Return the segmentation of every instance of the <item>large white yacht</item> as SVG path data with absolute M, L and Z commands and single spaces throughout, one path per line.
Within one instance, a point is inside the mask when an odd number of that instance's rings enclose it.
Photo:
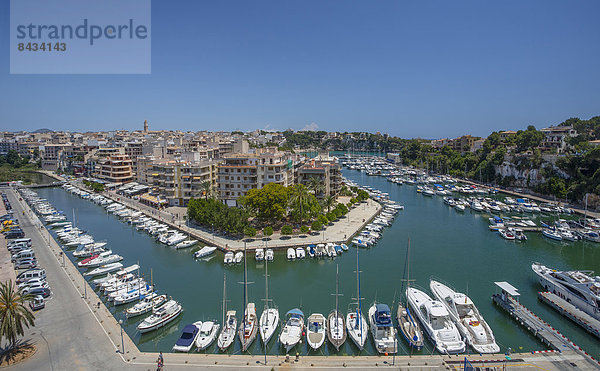
M 460 353 L 464 352 L 466 348 L 465 344 L 458 330 L 452 321 L 448 312 L 444 305 L 438 301 L 432 299 L 424 292 L 409 286 L 406 293 L 407 300 L 414 314 L 418 317 L 428 335 L 438 351 L 443 354 Z
M 430 288 L 436 298 L 445 306 L 458 329 L 465 338 L 468 344 L 478 353 L 498 353 L 500 349 L 496 342 L 492 331 L 470 298 L 464 294 L 456 292 L 447 286 L 435 280 L 430 280 Z
M 596 319 L 600 320 L 600 276 L 594 276 L 594 271 L 559 271 L 547 267 L 539 263 L 532 264 L 533 271 L 537 274 L 540 283 L 544 288 L 544 290 L 548 291 L 560 296 L 578 308 L 587 313 Z

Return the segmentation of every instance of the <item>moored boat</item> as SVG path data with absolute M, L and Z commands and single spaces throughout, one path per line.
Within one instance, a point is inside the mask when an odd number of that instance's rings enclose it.
M 174 300 L 170 300 L 150 316 L 143 321 L 137 326 L 137 330 L 141 333 L 144 333 L 152 331 L 164 326 L 176 319 L 182 312 L 182 308 L 180 304 Z
M 307 320 L 307 330 L 306 334 L 307 342 L 312 349 L 315 350 L 319 349 L 323 344 L 325 340 L 326 336 L 326 319 L 322 314 L 318 313 L 314 313 L 309 316 Z
M 194 323 L 186 325 L 183 329 L 182 333 L 176 343 L 173 347 L 172 350 L 176 352 L 189 352 L 194 344 L 195 340 L 199 336 L 201 325 L 202 327 L 202 321 L 198 321 Z

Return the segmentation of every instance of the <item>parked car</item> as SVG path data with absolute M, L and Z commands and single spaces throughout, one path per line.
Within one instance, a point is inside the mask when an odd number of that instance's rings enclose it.
M 21 290 L 21 291 L 23 294 L 27 294 L 33 292 L 33 291 L 38 289 L 49 288 L 48 284 L 44 282 L 45 283 L 40 283 L 28 285 L 23 287 Z
M 15 262 L 15 269 L 29 269 L 37 267 L 37 261 L 36 259 L 26 258 L 26 259 Z
M 46 274 L 45 269 L 41 268 L 34 268 L 22 272 L 18 274 L 17 279 L 17 283 L 28 282 L 29 280 L 36 279 L 44 279 L 46 278 Z
M 19 283 L 17 286 L 19 289 L 23 289 L 27 287 L 31 288 L 37 286 L 45 287 L 49 287 L 49 286 L 45 278 L 34 278 L 28 281 Z
M 41 295 L 36 295 L 29 303 L 31 310 L 36 311 L 45 308 L 45 301 L 43 296 Z
M 29 292 L 30 294 L 38 296 L 37 295 L 44 297 L 42 298 L 46 298 L 50 296 L 51 292 L 49 288 L 45 288 L 39 287 L 40 288 L 31 289 Z

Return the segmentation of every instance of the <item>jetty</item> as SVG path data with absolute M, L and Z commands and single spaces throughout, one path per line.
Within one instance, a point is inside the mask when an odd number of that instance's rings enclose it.
M 557 310 L 564 316 L 572 320 L 591 334 L 599 338 L 600 338 L 600 321 L 594 318 L 557 295 L 550 292 L 539 292 L 538 297 L 541 301 L 547 304 Z
M 544 344 L 550 348 L 559 352 L 568 351 L 572 351 L 584 357 L 590 368 L 596 368 L 600 367 L 600 363 L 558 331 L 549 324 L 536 315 L 517 300 L 520 295 L 517 289 L 507 282 L 495 282 L 496 286 L 501 289 L 501 293 L 492 295 L 493 302 L 503 309 L 508 312 L 510 316 L 529 331 Z

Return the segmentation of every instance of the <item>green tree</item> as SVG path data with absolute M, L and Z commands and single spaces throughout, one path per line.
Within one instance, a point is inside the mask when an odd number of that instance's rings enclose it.
M 329 212 L 325 214 L 327 215 L 326 216 L 328 220 L 332 222 L 336 220 L 337 218 L 336 219 L 336 214 L 333 212 Z
M 26 306 L 26 302 L 32 300 L 34 296 L 27 294 L 22 294 L 16 290 L 12 281 L 0 283 L 0 334 L 2 338 L 7 340 L 12 348 L 16 347 L 17 338 L 24 335 L 24 327 L 36 326 L 34 322 L 35 318 L 33 314 Z
M 318 231 L 322 229 L 322 223 L 317 220 L 314 220 L 311 225 L 311 229 L 314 231 Z
M 309 232 L 309 227 L 305 225 L 302 225 L 300 228 L 300 232 L 304 234 L 305 234 Z
M 268 226 L 263 229 L 263 235 L 267 237 L 273 235 L 273 228 L 270 226 Z
M 289 196 L 289 190 L 285 187 L 276 183 L 269 183 L 260 189 L 251 189 L 247 192 L 246 196 L 239 200 L 241 204 L 248 208 L 250 210 L 261 220 L 274 222 L 282 219 L 286 214 Z
M 210 181 L 206 180 L 206 181 L 201 182 L 198 188 L 199 190 L 198 195 L 202 196 L 206 199 L 208 199 L 211 194 L 213 189 L 212 184 Z
M 293 228 L 289 225 L 284 225 L 281 229 L 281 234 L 284 235 L 291 235 L 293 231 Z
M 252 238 L 257 235 L 255 234 L 257 233 L 255 228 L 249 226 L 244 229 L 244 235 L 247 237 Z
M 320 178 L 315 176 L 309 179 L 308 185 L 308 189 L 316 196 L 320 195 L 324 190 L 324 185 Z
M 328 212 L 336 205 L 336 197 L 331 195 L 330 195 L 326 197 L 325 197 L 322 202 L 322 206 L 327 209 L 327 213 Z
M 329 222 L 328 218 L 325 215 L 321 214 L 319 216 L 318 214 L 317 220 L 323 225 L 327 225 Z
M 304 185 L 298 184 L 293 186 L 290 192 L 289 204 L 291 208 L 292 219 L 300 223 L 316 214 L 319 211 L 320 207 L 314 195 L 309 193 L 308 189 Z

